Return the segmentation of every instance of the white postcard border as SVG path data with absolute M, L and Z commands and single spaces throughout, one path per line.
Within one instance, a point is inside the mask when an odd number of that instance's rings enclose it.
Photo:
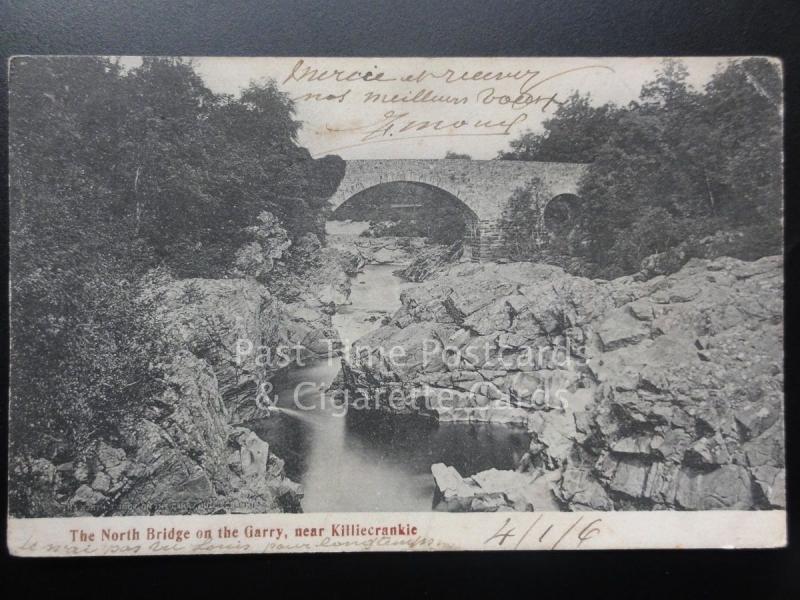
M 9 519 L 7 541 L 10 554 L 23 557 L 74 556 L 236 554 L 261 554 L 327 552 L 505 550 L 570 550 L 629 549 L 771 548 L 786 546 L 786 511 L 546 512 L 517 513 L 507 512 L 485 513 L 338 513 L 97 517 Z

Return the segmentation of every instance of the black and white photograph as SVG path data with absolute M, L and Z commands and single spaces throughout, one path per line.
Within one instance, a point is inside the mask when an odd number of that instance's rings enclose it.
M 764 56 L 608 58 L 380 58 L 113 56 L 19 56 L 9 60 L 10 289 L 9 530 L 21 555 L 37 522 L 67 519 L 58 536 L 65 543 L 189 544 L 195 553 L 236 550 L 212 546 L 219 538 L 286 551 L 343 543 L 337 550 L 363 550 L 362 542 L 459 550 L 459 518 L 494 517 L 479 541 L 504 540 L 502 513 L 540 525 L 528 542 L 586 548 L 602 540 L 602 524 L 617 515 L 649 513 L 679 524 L 687 513 L 741 511 L 785 516 L 783 161 L 783 77 L 781 60 Z M 240 523 L 250 515 L 271 515 L 226 536 L 224 526 L 148 527 L 148 518 L 194 516 Z M 573 512 L 559 541 L 531 517 Z M 424 532 L 439 517 L 454 537 Z

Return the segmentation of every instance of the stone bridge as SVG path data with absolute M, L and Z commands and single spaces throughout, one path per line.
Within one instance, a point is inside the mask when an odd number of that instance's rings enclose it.
M 539 225 L 533 235 L 543 235 L 545 222 L 545 212 L 550 201 L 558 197 L 566 198 L 575 196 L 579 180 L 587 166 L 583 164 L 496 160 L 445 159 L 420 160 L 415 159 L 379 159 L 375 160 L 347 160 L 345 173 L 330 202 L 334 210 L 358 193 L 378 185 L 396 182 L 408 182 L 424 184 L 444 190 L 457 200 L 463 208 L 468 225 L 467 248 L 473 260 L 489 260 L 503 257 L 507 254 L 504 242 L 503 219 L 510 198 L 516 189 L 535 185 L 531 210 L 535 211 Z

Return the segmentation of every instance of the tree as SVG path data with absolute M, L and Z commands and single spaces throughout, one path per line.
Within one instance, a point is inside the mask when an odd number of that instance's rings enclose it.
M 592 162 L 596 157 L 597 153 L 616 126 L 616 122 L 621 113 L 614 105 L 592 106 L 590 94 L 581 95 L 576 92 L 568 98 L 566 102 L 558 107 L 552 118 L 543 122 L 544 131 L 540 133 L 528 131 L 510 143 L 510 150 L 499 152 L 498 158 L 505 160 L 525 160 L 549 162 Z
M 338 186 L 344 163 L 336 157 L 315 160 L 295 143 L 298 128 L 291 101 L 271 82 L 250 85 L 239 98 L 217 95 L 207 89 L 189 61 L 146 57 L 138 67 L 125 71 L 116 61 L 91 57 L 17 57 L 11 62 L 10 111 L 10 425 L 12 514 L 23 514 L 31 505 L 26 499 L 25 474 L 35 458 L 68 462 L 94 438 L 114 439 L 127 422 L 138 419 L 163 389 L 161 373 L 177 349 L 158 323 L 154 277 L 228 277 L 238 264 L 245 275 L 262 275 L 295 235 L 301 235 L 324 219 L 324 199 Z
M 705 145 L 695 144 L 700 150 L 691 158 L 705 165 L 709 186 L 717 190 L 715 202 L 723 213 L 738 224 L 777 219 L 782 214 L 782 88 L 781 75 L 774 63 L 762 58 L 753 58 L 733 62 L 728 68 L 717 73 L 708 84 L 700 110 L 701 119 L 709 130 L 709 140 Z M 703 132 L 698 126 L 694 130 L 696 140 Z
M 782 214 L 781 137 L 781 76 L 774 64 L 765 58 L 732 61 L 713 76 L 701 92 L 688 86 L 688 70 L 680 60 L 666 59 L 652 81 L 643 85 L 638 101 L 626 107 L 593 106 L 588 96 L 573 95 L 544 126 L 543 133 L 527 132 L 512 142 L 500 159 L 548 160 L 591 163 L 578 191 L 592 213 L 588 223 L 593 257 L 599 262 L 600 273 L 609 276 L 636 271 L 645 255 L 683 244 L 692 252 L 699 240 L 721 230 L 738 230 L 743 234 L 737 247 L 726 248 L 731 254 L 750 259 L 780 251 L 780 226 Z
M 538 250 L 541 237 L 540 225 L 537 213 L 533 210 L 533 206 L 537 204 L 537 194 L 541 187 L 541 182 L 538 178 L 531 181 L 529 185 L 515 190 L 511 196 L 505 213 L 503 217 L 504 222 L 503 227 L 506 237 L 506 243 L 511 257 L 517 260 L 524 260 L 532 258 Z

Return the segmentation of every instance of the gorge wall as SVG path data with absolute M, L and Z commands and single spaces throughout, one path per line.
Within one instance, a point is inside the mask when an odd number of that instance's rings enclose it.
M 244 423 L 269 413 L 268 404 L 255 402 L 261 384 L 292 363 L 275 359 L 276 348 L 287 347 L 286 357 L 303 360 L 327 354 L 341 345 L 326 310 L 334 299 L 332 286 L 315 285 L 315 292 L 303 294 L 290 304 L 276 299 L 266 287 L 251 279 L 188 279 L 164 282 L 147 291 L 158 301 L 160 322 L 167 336 L 175 340 L 177 350 L 171 363 L 163 366 L 165 392 L 149 401 L 141 416 L 131 417 L 112 435 L 102 435 L 71 462 L 59 464 L 41 458 L 34 463 L 35 501 L 46 515 L 206 514 L 220 512 L 254 513 L 300 511 L 301 487 L 285 476 L 283 461 Z M 252 345 L 252 352 L 245 352 L 243 341 Z
M 354 409 L 423 414 L 444 421 L 512 423 L 529 429 L 532 442 L 516 473 L 491 471 L 465 479 L 445 465 L 434 465 L 439 506 L 452 510 L 538 509 L 556 506 L 569 510 L 680 509 L 698 510 L 784 507 L 785 483 L 782 371 L 783 349 L 782 257 L 775 256 L 749 262 L 728 258 L 690 260 L 679 272 L 642 281 L 632 276 L 606 281 L 570 276 L 557 267 L 530 263 L 454 265 L 437 278 L 405 289 L 402 306 L 389 323 L 357 342 L 337 386 Z M 386 355 L 390 348 L 401 348 L 404 352 Z

